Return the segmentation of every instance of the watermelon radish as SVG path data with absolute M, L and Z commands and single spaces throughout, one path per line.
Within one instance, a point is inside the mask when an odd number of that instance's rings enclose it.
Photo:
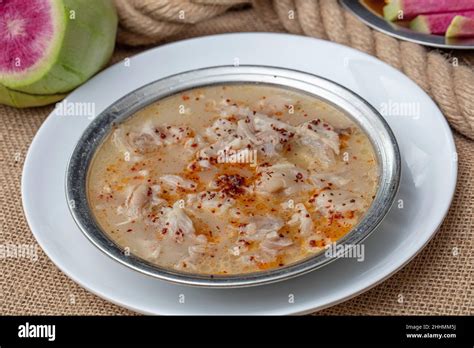
M 24 93 L 14 97 L 18 101 L 26 101 L 30 104 L 34 104 L 32 98 L 38 95 L 38 103 L 42 104 L 48 99 L 47 95 L 56 95 L 49 100 L 56 101 L 58 94 L 70 91 L 88 79 L 107 63 L 113 51 L 117 26 L 117 15 L 112 0 L 1 0 L 0 6 L 0 84 L 6 88 L 0 88 L 0 99 L 4 100 L 15 91 Z
M 392 0 L 383 8 L 384 16 L 387 20 L 393 21 L 399 19 L 411 19 L 421 14 L 425 14 L 442 13 L 458 11 L 474 10 L 474 0 Z M 399 18 L 401 13 L 403 18 Z
M 461 16 L 456 16 L 451 23 L 446 33 L 446 37 L 474 37 L 474 19 Z
M 420 15 L 410 22 L 410 28 L 415 31 L 424 33 L 429 34 L 445 34 L 449 26 L 454 18 L 458 15 L 463 16 L 469 18 L 474 18 L 474 10 L 472 11 L 466 11 L 454 12 L 439 14 Z
M 65 98 L 66 94 L 37 95 L 29 94 L 12 90 L 0 85 L 0 104 L 4 104 L 18 108 L 22 108 L 47 105 L 58 101 Z

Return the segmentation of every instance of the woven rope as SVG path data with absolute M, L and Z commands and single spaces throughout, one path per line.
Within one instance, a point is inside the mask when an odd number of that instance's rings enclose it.
M 265 30 L 270 31 L 285 31 L 329 40 L 356 48 L 377 57 L 402 71 L 412 79 L 434 99 L 442 110 L 452 127 L 471 139 L 474 139 L 474 68 L 448 58 L 438 51 L 428 51 L 422 46 L 412 43 L 400 41 L 384 34 L 370 29 L 341 7 L 336 0 L 115 0 L 120 18 L 118 42 L 132 46 L 149 45 L 172 40 L 185 31 L 196 31 L 202 34 L 219 32 Z M 256 23 L 250 28 L 247 21 L 249 12 L 254 12 L 261 23 Z M 236 16 L 236 12 L 242 13 L 242 21 Z

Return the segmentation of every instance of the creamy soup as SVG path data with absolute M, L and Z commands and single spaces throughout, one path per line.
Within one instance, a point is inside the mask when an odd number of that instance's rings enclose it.
M 96 219 L 107 235 L 125 250 L 161 267 L 192 273 L 230 275 L 280 268 L 316 254 L 346 234 L 358 223 L 371 204 L 377 189 L 378 173 L 377 159 L 370 141 L 362 130 L 338 109 L 312 96 L 279 87 L 254 84 L 230 84 L 194 89 L 165 98 L 148 106 L 114 128 L 95 154 L 88 175 L 88 199 Z

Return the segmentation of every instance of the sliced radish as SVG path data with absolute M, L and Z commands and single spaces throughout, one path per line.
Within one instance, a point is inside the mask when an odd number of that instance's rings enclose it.
M 8 89 L 33 95 L 40 95 L 40 100 L 45 95 L 69 92 L 89 78 L 108 62 L 113 51 L 117 26 L 117 15 L 112 0 L 1 0 L 0 5 L 0 72 L 0 84 Z M 1 88 L 0 93 L 0 100 L 7 99 L 5 89 Z
M 448 28 L 446 34 L 447 37 L 474 37 L 474 19 L 461 16 L 456 16 Z
M 411 19 L 422 14 L 428 14 L 452 12 L 459 11 L 474 10 L 474 0 L 392 0 L 383 8 L 384 16 L 388 20 L 393 21 L 399 19 Z
M 463 16 L 469 18 L 474 18 L 474 10 L 472 11 L 465 11 L 446 13 L 440 14 L 420 15 L 410 22 L 410 28 L 415 31 L 424 33 L 429 34 L 435 34 L 440 35 L 445 34 L 449 26 L 454 18 L 458 15 Z

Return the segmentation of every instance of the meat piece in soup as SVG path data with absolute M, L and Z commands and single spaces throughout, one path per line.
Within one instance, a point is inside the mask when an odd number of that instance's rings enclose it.
M 337 109 L 314 97 L 282 88 L 262 85 L 241 84 L 198 88 L 165 98 L 145 108 L 114 128 L 98 150 L 89 169 L 88 186 L 89 201 L 98 222 L 107 235 L 119 245 L 134 254 L 162 267 L 193 273 L 228 275 L 260 271 L 283 267 L 316 254 L 346 234 L 358 223 L 373 201 L 378 181 L 378 167 L 373 147 L 364 132 L 349 118 Z

